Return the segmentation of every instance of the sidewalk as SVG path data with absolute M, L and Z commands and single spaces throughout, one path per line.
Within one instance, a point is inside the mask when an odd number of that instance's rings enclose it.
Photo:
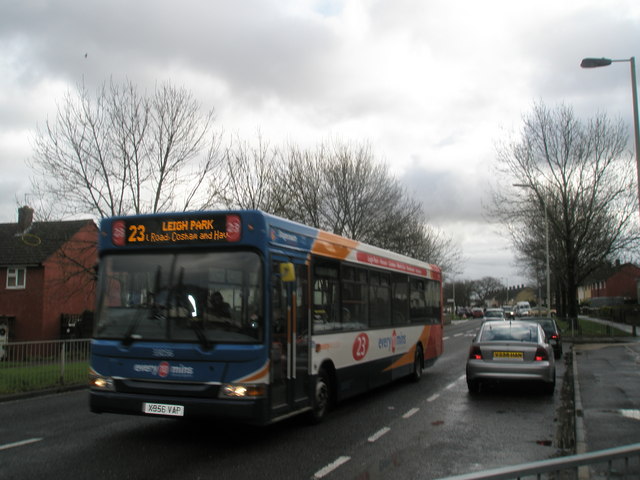
M 576 432 L 576 453 L 586 453 L 640 442 L 640 338 L 634 337 L 626 341 L 614 343 L 573 344 L 573 358 Z M 614 324 L 618 329 L 625 325 Z

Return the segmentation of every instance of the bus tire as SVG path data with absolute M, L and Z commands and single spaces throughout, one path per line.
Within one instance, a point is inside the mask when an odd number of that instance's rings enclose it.
M 312 401 L 312 409 L 310 413 L 310 416 L 312 423 L 316 424 L 321 422 L 325 417 L 330 407 L 331 401 L 331 382 L 330 377 L 327 371 L 324 367 L 321 367 L 316 377 Z
M 424 357 L 421 345 L 417 343 L 415 350 L 414 360 L 413 365 L 413 370 L 410 376 L 411 381 L 418 382 L 422 378 L 422 374 L 424 362 Z

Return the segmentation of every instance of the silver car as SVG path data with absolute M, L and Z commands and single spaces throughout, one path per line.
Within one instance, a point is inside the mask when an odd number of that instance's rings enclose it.
M 484 322 L 473 340 L 470 348 L 466 366 L 466 377 L 468 388 L 471 393 L 478 393 L 482 383 L 499 382 L 505 381 L 514 382 L 526 381 L 540 383 L 547 394 L 553 394 L 556 381 L 556 371 L 553 350 L 547 341 L 544 331 L 538 323 L 525 321 L 510 321 L 499 320 Z
M 484 319 L 487 320 L 505 320 L 505 316 L 504 311 L 500 308 L 489 308 L 485 310 L 484 315 Z

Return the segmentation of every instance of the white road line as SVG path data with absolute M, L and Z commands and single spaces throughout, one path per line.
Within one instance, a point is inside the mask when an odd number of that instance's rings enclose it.
M 445 390 L 448 390 L 454 388 L 456 384 L 465 379 L 466 377 L 466 375 L 462 375 L 457 379 L 456 380 L 445 387 Z
M 619 411 L 624 417 L 633 419 L 640 420 L 640 410 L 636 409 L 620 409 Z
M 0 445 L 0 450 L 5 450 L 22 446 L 41 441 L 44 438 L 31 438 L 33 439 L 29 439 L 21 441 L 3 445 Z
M 407 419 L 409 418 L 419 411 L 419 408 L 412 408 L 404 414 L 403 413 L 402 418 Z
M 435 393 L 437 394 L 434 394 L 428 398 L 427 397 L 427 402 L 431 402 L 439 398 L 440 394 L 439 393 Z
M 340 466 L 349 461 L 352 458 L 348 456 L 340 456 L 333 462 L 324 467 L 315 473 L 313 479 L 320 479 L 324 477 Z
M 376 441 L 391 430 L 389 427 L 384 427 L 372 435 L 368 438 L 368 441 L 372 443 Z
M 443 338 L 443 342 L 444 341 L 449 339 L 449 336 L 444 336 Z
M 454 337 L 458 337 L 466 334 L 463 332 L 462 333 L 458 333 L 454 334 Z

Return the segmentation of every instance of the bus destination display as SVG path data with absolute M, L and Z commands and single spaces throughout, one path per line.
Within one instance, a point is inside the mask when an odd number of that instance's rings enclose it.
M 228 242 L 235 242 L 240 240 L 241 228 L 241 223 L 239 215 L 208 215 L 195 217 L 160 217 L 138 218 L 123 220 L 114 220 L 112 227 L 112 240 L 115 246 L 137 246 L 171 244 L 182 244 Z

